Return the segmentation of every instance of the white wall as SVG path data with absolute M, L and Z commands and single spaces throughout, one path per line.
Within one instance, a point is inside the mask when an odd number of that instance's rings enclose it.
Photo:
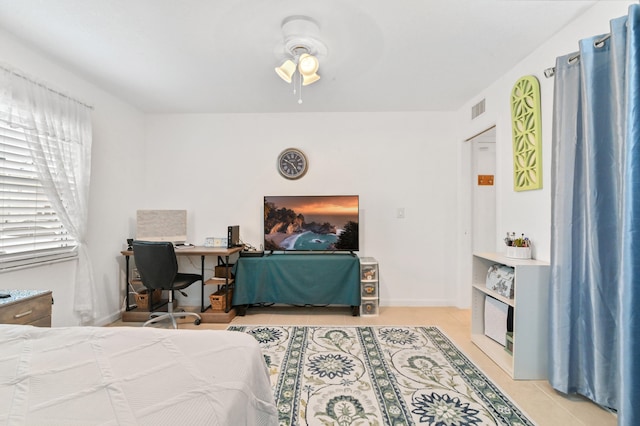
M 458 167 L 460 179 L 458 189 L 459 193 L 460 215 L 458 222 L 459 263 L 458 301 L 460 306 L 469 306 L 471 293 L 467 290 L 471 275 L 471 253 L 469 209 L 465 208 L 468 202 L 470 174 L 468 144 L 464 140 L 495 124 L 497 132 L 496 143 L 497 169 L 496 173 L 497 207 L 497 230 L 496 251 L 504 251 L 504 245 L 501 240 L 507 232 L 525 233 L 534 242 L 533 253 L 534 258 L 548 261 L 550 256 L 551 196 L 551 171 L 553 93 L 554 79 L 544 77 L 544 70 L 555 65 L 556 58 L 578 50 L 578 40 L 585 38 L 608 33 L 610 20 L 627 14 L 629 1 L 604 1 L 597 4 L 529 55 L 501 78 L 466 104 L 458 113 L 458 121 L 463 124 L 459 141 Z M 513 86 L 518 79 L 527 75 L 533 75 L 539 80 L 541 89 L 543 187 L 539 190 L 517 192 L 513 191 L 513 172 L 510 97 Z M 470 119 L 471 106 L 486 98 L 486 112 L 474 120 Z
M 16 41 L 7 33 L 0 30 L 0 61 L 21 70 L 31 76 L 45 82 L 51 87 L 94 106 L 92 116 L 93 124 L 92 174 L 90 204 L 89 209 L 88 244 L 93 262 L 94 275 L 97 289 L 96 300 L 96 323 L 101 324 L 118 319 L 122 284 L 119 274 L 122 257 L 118 255 L 128 235 L 132 234 L 134 226 L 130 218 L 130 207 L 136 198 L 137 185 L 143 173 L 139 168 L 144 130 L 144 115 L 88 82 L 79 78 L 48 59 L 44 54 L 32 50 Z M 0 273 L 0 288 L 37 289 L 49 289 L 53 291 L 54 302 L 52 324 L 56 326 L 78 325 L 78 320 L 73 313 L 73 287 L 76 260 Z
M 298 114 L 150 115 L 147 120 L 145 161 L 148 165 L 146 186 L 148 190 L 143 202 L 131 209 L 132 216 L 137 208 L 176 208 L 188 210 L 188 236 L 192 243 L 202 244 L 206 236 L 225 236 L 227 225 L 240 225 L 241 239 L 258 247 L 263 241 L 263 195 L 303 195 L 356 194 L 360 196 L 360 221 L 361 255 L 374 256 L 380 263 L 381 303 L 385 305 L 450 305 L 454 303 L 450 274 L 455 267 L 455 260 L 450 254 L 455 248 L 455 166 L 457 147 L 450 130 L 455 127 L 452 113 L 330 113 Z M 301 180 L 291 181 L 281 178 L 276 169 L 276 160 L 279 153 L 290 145 L 302 149 L 309 158 L 309 172 Z M 398 220 L 395 213 L 400 207 L 405 209 L 406 217 Z M 190 289 L 190 302 L 198 302 L 196 289 Z

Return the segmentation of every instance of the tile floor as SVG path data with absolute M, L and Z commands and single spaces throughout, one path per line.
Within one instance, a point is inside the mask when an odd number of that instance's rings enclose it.
M 581 397 L 566 397 L 552 389 L 547 381 L 514 381 L 471 342 L 470 335 L 471 311 L 445 307 L 380 307 L 380 316 L 370 317 L 352 317 L 348 308 L 336 307 L 279 307 L 251 308 L 244 317 L 237 316 L 232 320 L 231 325 L 331 325 L 346 326 L 381 325 L 437 326 L 513 401 L 539 426 L 600 425 L 598 426 L 616 425 L 617 421 L 616 416 Z M 230 324 L 214 324 L 206 323 L 196 326 L 186 320 L 178 326 L 183 328 L 224 329 Z M 138 326 L 142 323 L 131 323 L 115 322 L 113 326 Z

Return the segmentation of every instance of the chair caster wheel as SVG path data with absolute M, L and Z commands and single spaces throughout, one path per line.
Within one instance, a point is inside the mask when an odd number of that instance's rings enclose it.
M 201 323 L 201 319 L 196 319 L 194 322 L 195 325 L 200 325 Z

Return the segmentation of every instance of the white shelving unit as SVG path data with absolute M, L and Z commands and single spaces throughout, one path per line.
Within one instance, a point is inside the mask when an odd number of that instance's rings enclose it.
M 379 274 L 378 263 L 374 257 L 364 257 L 359 259 L 360 261 L 360 281 L 361 297 L 360 316 L 377 316 L 379 313 Z
M 472 308 L 471 338 L 474 343 L 514 379 L 547 379 L 548 301 L 550 265 L 546 262 L 534 260 L 512 259 L 498 253 L 475 253 L 473 257 L 472 270 Z M 484 321 L 485 299 L 488 295 L 513 307 L 513 355 L 509 354 L 502 345 L 485 335 L 485 325 Z M 514 268 L 514 299 L 507 298 L 485 287 L 488 269 L 496 263 Z

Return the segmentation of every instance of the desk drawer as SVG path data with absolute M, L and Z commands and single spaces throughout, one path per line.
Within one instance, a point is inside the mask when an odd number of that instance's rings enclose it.
M 49 317 L 49 327 L 50 325 L 51 308 L 52 300 L 50 293 L 22 300 L 3 306 L 0 310 L 0 323 L 9 324 L 29 324 L 34 323 L 41 324 L 40 320 Z

